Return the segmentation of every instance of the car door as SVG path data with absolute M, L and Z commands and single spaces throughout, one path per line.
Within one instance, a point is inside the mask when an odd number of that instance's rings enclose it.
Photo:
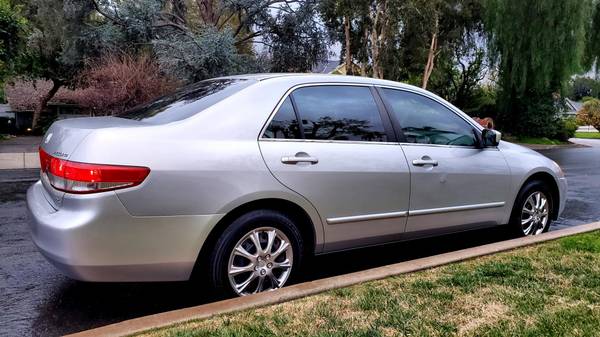
M 401 147 L 397 143 L 388 117 L 379 98 L 371 86 L 349 85 L 311 85 L 297 88 L 282 101 L 259 141 L 264 160 L 274 176 L 284 185 L 308 199 L 317 209 L 324 223 L 325 237 L 325 250 L 336 250 L 395 239 L 404 232 L 409 201 L 409 169 Z
M 501 224 L 510 205 L 508 201 L 510 181 L 510 172 L 505 159 L 497 148 L 480 148 L 477 134 L 478 130 L 462 116 L 437 100 L 415 92 L 386 88 L 379 88 L 399 136 L 411 173 L 411 192 L 409 214 L 406 230 L 408 234 L 425 234 L 441 230 L 456 230 L 462 227 L 468 228 L 491 225 Z

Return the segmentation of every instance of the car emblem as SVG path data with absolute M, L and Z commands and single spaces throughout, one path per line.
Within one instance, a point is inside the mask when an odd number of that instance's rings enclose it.
M 51 139 L 53 135 L 53 133 L 49 133 L 45 140 L 44 144 L 45 142 L 45 144 L 49 143 L 49 142 Z

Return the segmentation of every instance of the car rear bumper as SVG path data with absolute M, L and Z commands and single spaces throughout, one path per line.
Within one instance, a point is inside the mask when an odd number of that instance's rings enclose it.
M 27 200 L 30 228 L 33 240 L 43 255 L 62 272 L 71 278 L 88 281 L 118 282 L 127 281 L 176 281 L 189 279 L 199 252 L 210 231 L 222 217 L 222 215 L 174 216 L 131 216 L 113 191 L 88 195 L 65 195 L 61 207 L 57 210 L 46 200 L 42 184 L 38 181 L 27 191 Z

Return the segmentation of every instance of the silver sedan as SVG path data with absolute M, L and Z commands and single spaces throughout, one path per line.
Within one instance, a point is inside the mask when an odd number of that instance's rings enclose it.
M 567 185 L 563 172 L 556 163 L 535 152 L 501 140 L 498 132 L 483 128 L 451 104 L 424 90 L 391 81 L 354 77 L 303 74 L 266 74 L 220 78 L 199 82 L 171 95 L 117 116 L 62 120 L 51 125 L 40 146 L 41 179 L 28 190 L 27 199 L 33 240 L 47 259 L 70 278 L 89 281 L 176 281 L 199 277 L 215 290 L 236 295 L 245 295 L 279 288 L 298 275 L 306 256 L 491 226 L 508 225 L 518 235 L 535 235 L 546 231 L 564 208 Z

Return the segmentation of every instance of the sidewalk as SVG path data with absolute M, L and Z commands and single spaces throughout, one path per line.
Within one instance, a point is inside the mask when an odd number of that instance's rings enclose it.
M 22 169 L 39 168 L 38 147 L 43 137 L 29 136 L 20 136 L 22 137 L 17 137 L 6 140 L 0 141 L 0 169 Z
M 592 139 L 574 138 L 570 138 L 569 141 L 570 142 L 580 145 L 592 147 L 600 147 L 600 139 Z

